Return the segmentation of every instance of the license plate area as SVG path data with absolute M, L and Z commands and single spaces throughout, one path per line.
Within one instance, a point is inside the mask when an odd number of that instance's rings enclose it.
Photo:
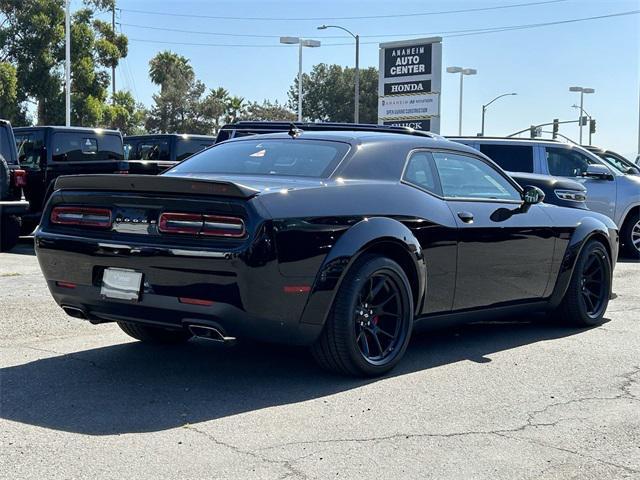
M 138 272 L 130 269 L 114 268 L 106 268 L 103 274 L 100 294 L 104 297 L 122 300 L 135 301 L 139 300 L 142 281 L 142 272 Z

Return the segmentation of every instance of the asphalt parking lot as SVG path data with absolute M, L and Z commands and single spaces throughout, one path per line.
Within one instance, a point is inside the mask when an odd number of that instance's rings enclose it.
M 179 347 L 149 347 L 131 340 L 113 324 L 95 326 L 66 316 L 51 299 L 28 241 L 23 241 L 13 252 L 0 254 L 0 406 L 1 468 L 7 478 L 24 479 L 141 478 L 451 478 L 524 479 L 567 478 L 640 478 L 640 263 L 622 260 L 616 267 L 613 291 L 616 298 L 610 303 L 605 324 L 594 329 L 565 329 L 533 316 L 424 333 L 414 337 L 404 360 L 387 378 L 365 381 L 339 377 L 320 372 L 304 350 L 286 347 L 242 344 L 230 349 L 198 340 Z

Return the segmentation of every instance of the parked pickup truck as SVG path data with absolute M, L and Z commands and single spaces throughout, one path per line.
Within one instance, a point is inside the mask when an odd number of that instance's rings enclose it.
M 129 173 L 134 174 L 143 174 L 156 175 L 171 167 L 195 153 L 215 143 L 215 137 L 201 135 L 179 134 L 157 134 L 153 135 L 124 136 L 124 147 L 125 157 L 129 163 Z
M 29 205 L 22 197 L 22 188 L 26 179 L 25 171 L 21 169 L 18 163 L 14 137 L 10 122 L 0 119 L 0 251 L 10 250 L 18 241 L 21 225 L 21 216 L 28 211 Z
M 63 175 L 110 173 L 123 173 L 127 171 L 127 166 L 124 160 L 122 137 L 120 131 L 89 128 L 54 126 L 39 126 L 14 128 L 19 162 L 21 166 L 27 173 L 27 181 L 23 191 L 30 204 L 29 213 L 23 216 L 22 233 L 26 235 L 31 233 L 39 223 L 43 208 L 52 193 L 55 180 Z

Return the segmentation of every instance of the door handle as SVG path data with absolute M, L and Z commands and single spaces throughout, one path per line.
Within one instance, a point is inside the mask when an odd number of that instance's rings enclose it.
M 458 212 L 457 215 L 463 222 L 468 223 L 473 223 L 474 217 L 472 213 L 464 211 L 460 212 Z

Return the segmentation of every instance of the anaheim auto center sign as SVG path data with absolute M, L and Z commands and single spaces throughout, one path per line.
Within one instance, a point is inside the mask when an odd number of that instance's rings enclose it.
M 436 133 L 440 133 L 440 102 L 442 59 L 442 37 L 429 38 L 383 43 L 379 46 L 380 50 L 378 123 L 386 125 L 407 126 Z

